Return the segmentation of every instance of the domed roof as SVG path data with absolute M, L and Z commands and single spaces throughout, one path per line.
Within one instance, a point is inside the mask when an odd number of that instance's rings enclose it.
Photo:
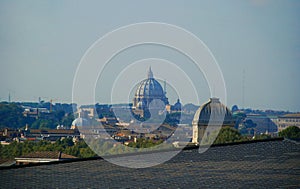
M 144 104 L 141 100 L 137 105 L 137 107 L 141 109 L 144 108 Z
M 151 68 L 150 68 L 148 72 L 148 78 L 140 82 L 140 83 L 136 91 L 135 96 L 138 97 L 150 97 L 154 98 L 158 97 L 159 98 L 165 95 L 164 91 L 162 87 L 158 81 L 153 78 L 153 74 Z
M 222 120 L 222 119 L 224 115 L 223 125 L 232 125 L 233 123 L 232 115 L 230 111 L 225 105 L 220 102 L 218 98 L 210 98 L 210 100 L 206 103 L 201 106 L 196 112 L 193 122 L 198 122 L 198 126 L 199 124 L 203 125 L 207 125 L 211 118 L 211 121 L 217 121 Z
M 179 98 L 176 103 L 174 105 L 173 109 L 176 110 L 181 110 L 182 104 L 181 105 Z
M 78 117 L 80 118 L 76 118 L 72 123 L 72 126 L 78 127 L 79 126 L 88 126 L 90 124 L 88 120 L 84 118 Z

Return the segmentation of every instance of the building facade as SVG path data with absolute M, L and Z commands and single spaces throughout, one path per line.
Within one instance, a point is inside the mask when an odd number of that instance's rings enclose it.
M 278 132 L 279 132 L 285 129 L 290 126 L 296 126 L 300 128 L 300 113 L 296 114 L 286 114 L 282 116 L 278 116 L 278 118 L 277 119 L 273 119 L 273 120 L 277 126 L 278 130 Z

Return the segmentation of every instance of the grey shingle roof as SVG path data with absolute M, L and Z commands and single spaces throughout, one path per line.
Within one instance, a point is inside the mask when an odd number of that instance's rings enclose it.
M 42 158 L 59 159 L 68 159 L 77 158 L 74 156 L 63 153 L 59 151 L 37 151 L 39 152 L 34 152 L 26 154 L 20 157 L 21 158 Z
M 2 170 L 1 171 L 0 184 L 6 188 L 300 188 L 300 145 L 290 141 L 272 141 L 264 142 L 214 147 L 204 153 L 199 154 L 197 149 L 181 151 L 177 156 L 165 163 L 154 167 L 139 169 L 132 169 L 118 166 L 101 159 L 86 161 L 78 161 L 70 163 L 62 163 Z M 159 158 L 159 153 L 153 154 L 153 158 Z

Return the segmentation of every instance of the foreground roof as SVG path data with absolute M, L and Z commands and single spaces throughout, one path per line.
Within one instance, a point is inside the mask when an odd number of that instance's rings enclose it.
M 59 151 L 36 151 L 38 152 L 34 152 L 27 154 L 26 154 L 18 158 L 41 158 L 58 159 L 72 159 L 77 157 L 67 154 L 63 153 Z M 18 159 L 17 157 L 16 159 Z
M 118 166 L 110 163 L 102 159 L 85 161 L 79 161 L 68 163 L 62 163 L 2 170 L 0 179 L 1 185 L 6 188 L 275 188 L 300 188 L 300 144 L 292 141 L 283 140 L 285 141 L 273 141 L 214 147 L 203 153 L 199 154 L 197 149 L 181 151 L 177 156 L 165 163 L 157 166 L 141 169 L 132 169 Z M 159 153 L 139 155 L 138 159 L 150 154 L 154 158 L 159 158 Z M 134 160 L 137 156 L 131 158 Z

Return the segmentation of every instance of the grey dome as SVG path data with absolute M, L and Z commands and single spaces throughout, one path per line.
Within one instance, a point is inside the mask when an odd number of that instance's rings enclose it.
M 152 100 L 157 99 L 161 100 L 162 101 L 166 104 L 168 104 L 168 100 L 166 97 L 165 92 L 162 87 L 160 83 L 155 79 L 154 79 L 152 71 L 150 66 L 148 73 L 148 78 L 141 81 L 138 86 L 136 90 L 135 95 L 133 101 L 133 107 L 135 108 L 142 109 L 147 108 Z
M 147 79 L 146 79 L 141 82 L 140 83 L 136 91 L 135 96 L 146 97 L 159 97 L 164 96 L 164 92 L 163 89 L 158 81 L 153 78 L 149 78 Z
M 223 125 L 231 125 L 233 124 L 233 120 L 232 115 L 230 111 L 225 105 L 220 102 L 218 98 L 210 98 L 209 102 L 208 102 L 204 104 L 197 110 L 194 118 L 194 122 L 197 121 L 198 123 L 198 125 L 206 125 L 209 123 L 210 119 L 213 119 L 210 121 L 219 121 L 217 120 L 213 120 L 216 119 L 223 118 L 222 114 L 224 116 Z M 212 114 L 214 117 L 211 118 Z

